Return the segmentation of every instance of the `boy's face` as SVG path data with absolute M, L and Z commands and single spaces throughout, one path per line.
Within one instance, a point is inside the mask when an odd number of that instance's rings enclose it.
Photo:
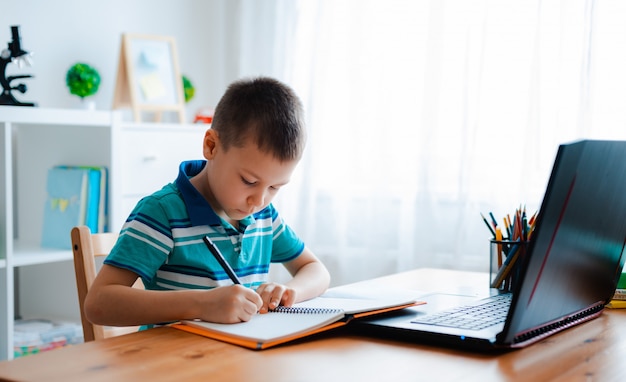
M 254 142 L 249 141 L 242 147 L 231 147 L 225 152 L 216 135 L 206 134 L 204 148 L 204 156 L 208 160 L 207 167 L 208 189 L 210 195 L 205 195 L 216 213 L 226 220 L 238 221 L 266 207 L 273 199 L 280 188 L 289 182 L 291 175 L 297 164 L 297 160 L 282 162 L 278 160 L 271 154 L 260 151 Z

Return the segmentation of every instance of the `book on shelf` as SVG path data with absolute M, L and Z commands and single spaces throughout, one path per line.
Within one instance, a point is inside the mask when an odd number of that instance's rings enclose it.
M 265 349 L 346 325 L 352 321 L 359 318 L 398 310 L 425 303 L 415 299 L 406 297 L 377 299 L 364 298 L 327 296 L 323 295 L 310 300 L 295 304 L 291 307 L 281 307 L 267 313 L 254 315 L 250 321 L 231 324 L 224 324 L 214 323 L 197 320 L 187 320 L 173 325 L 175 328 L 244 347 L 257 350 Z
M 97 228 L 91 232 L 108 232 L 108 169 L 105 167 L 94 167 L 93 169 L 100 173 L 99 182 L 98 202 L 97 205 L 98 206 L 97 213 L 97 219 L 94 225 Z
M 107 187 L 108 179 L 106 167 L 88 166 L 74 166 L 60 165 L 48 169 L 46 188 L 46 197 L 44 209 L 41 245 L 45 247 L 63 249 L 71 249 L 70 234 L 71 227 L 81 225 L 87 225 L 92 232 L 105 232 L 107 225 Z

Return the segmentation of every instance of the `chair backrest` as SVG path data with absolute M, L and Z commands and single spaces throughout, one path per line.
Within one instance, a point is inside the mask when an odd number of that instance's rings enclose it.
M 80 312 L 81 316 L 81 320 L 85 342 L 96 340 L 137 330 L 138 327 L 112 328 L 109 330 L 103 326 L 93 324 L 87 320 L 84 311 L 84 304 L 85 298 L 97 274 L 96 258 L 108 256 L 118 237 L 118 233 L 98 233 L 92 234 L 88 226 L 78 226 L 71 229 L 71 238 Z M 139 279 L 135 287 L 143 287 Z

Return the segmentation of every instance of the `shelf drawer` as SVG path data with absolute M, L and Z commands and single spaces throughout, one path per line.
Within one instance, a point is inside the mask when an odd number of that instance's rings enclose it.
M 178 130 L 145 129 L 145 131 L 133 130 L 122 131 L 120 138 L 120 171 L 119 175 L 121 196 L 130 195 L 148 195 L 158 190 L 168 183 L 172 182 L 176 179 L 180 162 L 187 160 L 202 158 L 202 140 L 205 129 L 187 129 Z

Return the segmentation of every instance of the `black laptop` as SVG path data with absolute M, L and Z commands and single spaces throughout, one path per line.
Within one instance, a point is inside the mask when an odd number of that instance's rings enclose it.
M 428 305 L 406 309 L 395 315 L 358 322 L 359 330 L 411 341 L 440 344 L 477 349 L 505 349 L 525 347 L 557 332 L 598 317 L 613 294 L 623 267 L 626 238 L 626 141 L 583 140 L 559 146 L 555 161 L 538 215 L 535 230 L 529 243 L 527 255 L 520 264 L 519 282 L 514 285 L 511 293 L 499 293 L 486 287 L 486 297 L 476 301 L 465 301 L 459 306 L 451 306 L 451 302 L 459 297 L 435 293 L 421 297 Z M 475 312 L 477 305 L 483 311 L 479 314 Z M 447 307 L 442 311 L 436 311 L 439 306 Z M 488 314 L 492 310 L 501 311 Z

